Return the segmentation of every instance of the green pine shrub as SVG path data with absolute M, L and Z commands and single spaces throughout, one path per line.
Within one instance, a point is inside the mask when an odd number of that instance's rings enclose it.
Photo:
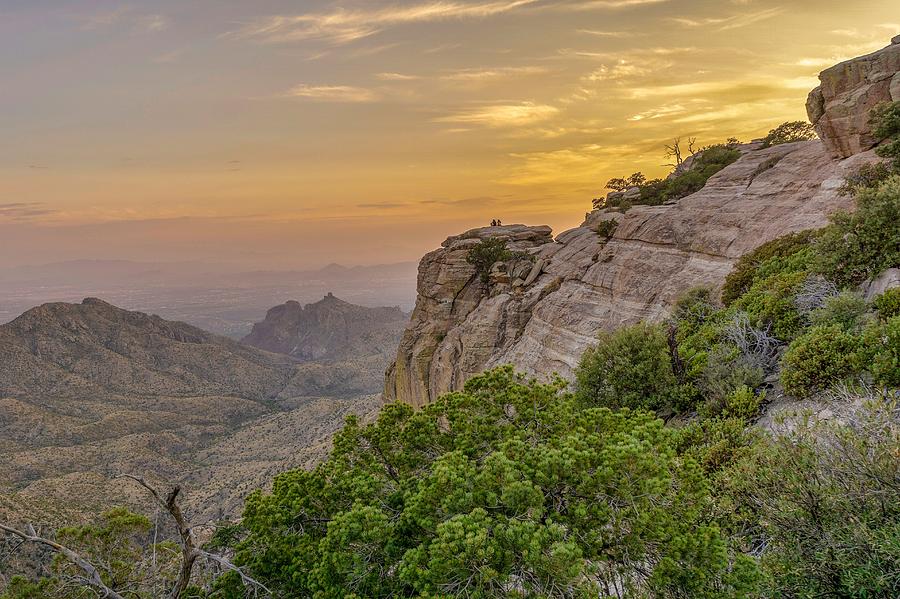
M 856 353 L 859 349 L 860 341 L 858 337 L 848 332 L 838 324 L 832 325 L 814 327 L 793 341 L 784 355 L 781 379 L 786 392 L 797 397 L 806 397 L 815 392 L 825 390 L 833 384 L 859 372 Z
M 900 266 L 900 180 L 900 176 L 893 176 L 877 187 L 861 191 L 856 197 L 857 209 L 854 213 L 837 213 L 832 218 L 832 224 L 825 229 L 817 241 L 814 268 L 840 287 L 854 286 L 876 276 L 886 269 Z
M 817 135 L 813 125 L 805 121 L 791 121 L 783 123 L 771 131 L 763 140 L 763 148 L 767 148 L 773 146 L 783 144 L 816 139 Z
M 900 315 L 900 287 L 896 287 L 888 290 L 876 297 L 873 302 L 875 308 L 878 313 L 879 318 L 886 320 Z
M 353 417 L 337 436 L 329 459 L 311 471 L 298 469 L 277 476 L 271 493 L 256 492 L 248 499 L 241 525 L 247 533 L 236 545 L 235 561 L 279 596 L 348 597 L 496 597 L 603 596 L 609 588 L 627 588 L 637 597 L 752 598 L 762 579 L 753 558 L 734 552 L 708 514 L 712 504 L 706 472 L 693 460 L 680 435 L 647 412 L 587 407 L 556 383 L 548 385 L 526 381 L 507 366 L 472 378 L 462 391 L 450 393 L 418 411 L 401 404 L 386 405 L 375 423 L 363 425 Z M 238 579 L 233 576 L 221 580 L 218 594 L 241 597 Z
M 661 326 L 641 323 L 609 333 L 604 332 L 599 335 L 598 343 L 585 351 L 576 370 L 576 383 L 577 395 L 585 405 L 612 408 L 648 409 L 653 410 L 669 407 L 677 400 L 678 382 L 673 372 L 667 335 Z

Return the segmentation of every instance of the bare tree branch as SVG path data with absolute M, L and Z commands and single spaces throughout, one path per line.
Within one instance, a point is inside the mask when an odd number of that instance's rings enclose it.
M 127 478 L 135 481 L 150 493 L 161 507 L 168 512 L 177 525 L 182 547 L 182 563 L 178 577 L 169 595 L 170 599 L 178 599 L 187 587 L 190 581 L 193 568 L 197 559 L 202 557 L 238 574 L 244 584 L 261 589 L 271 596 L 271 591 L 261 583 L 248 576 L 237 566 L 233 564 L 226 558 L 209 553 L 197 547 L 192 528 L 187 522 L 177 500 L 181 490 L 180 486 L 175 486 L 164 499 L 161 494 L 142 477 L 129 474 L 121 474 L 115 478 Z
M 256 587 L 271 595 L 272 593 L 265 585 L 246 575 L 242 569 L 231 562 L 225 557 L 206 552 L 202 550 L 197 550 L 200 556 L 208 560 L 218 564 L 227 570 L 234 572 L 239 576 L 245 585 Z
M 31 526 L 28 533 L 24 532 L 0 523 L 0 529 L 27 542 L 44 545 L 62 555 L 85 573 L 84 582 L 100 591 L 104 599 L 125 599 L 121 595 L 110 588 L 104 583 L 97 569 L 90 563 L 73 550 L 51 540 L 38 536 Z

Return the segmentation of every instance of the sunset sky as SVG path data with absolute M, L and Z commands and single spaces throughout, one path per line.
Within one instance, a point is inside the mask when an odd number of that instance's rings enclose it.
M 578 224 L 607 179 L 640 170 L 655 176 L 664 173 L 662 145 L 673 136 L 694 136 L 703 143 L 758 137 L 782 121 L 805 118 L 804 100 L 823 67 L 884 47 L 900 30 L 898 0 L 415 0 L 390 2 L 379 0 L 166 0 L 139 2 L 0 0 L 0 267 L 86 258 L 216 261 L 254 268 L 308 267 L 334 262 L 364 264 L 414 260 L 450 235 L 499 217 L 506 223 L 550 224 L 556 232 Z

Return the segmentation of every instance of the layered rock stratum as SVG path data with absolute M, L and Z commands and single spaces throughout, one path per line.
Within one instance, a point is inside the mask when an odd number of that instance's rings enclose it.
M 886 49 L 826 70 L 821 75 L 822 86 L 810 94 L 810 115 L 823 139 L 764 148 L 760 143 L 741 145 L 741 158 L 712 177 L 700 192 L 661 206 L 636 206 L 623 213 L 603 209 L 588 214 L 582 225 L 552 238 L 549 227 L 510 226 L 478 228 L 450 238 L 422 259 L 419 267 L 416 306 L 400 344 L 396 361 L 386 372 L 384 398 L 420 406 L 451 390 L 459 389 L 469 377 L 492 366 L 510 362 L 524 372 L 544 378 L 556 373 L 571 379 L 579 357 L 601 330 L 610 330 L 642 320 L 663 320 L 682 293 L 695 286 L 719 287 L 739 257 L 763 243 L 794 231 L 823 227 L 833 212 L 852 208 L 851 200 L 838 192 L 845 176 L 875 158 L 867 114 L 878 102 L 896 99 L 900 68 L 900 37 Z M 473 245 L 490 236 L 505 239 L 511 249 L 529 253 L 533 260 L 522 264 L 497 265 L 485 285 L 465 258 Z M 600 221 L 618 220 L 614 233 L 607 239 L 596 232 Z

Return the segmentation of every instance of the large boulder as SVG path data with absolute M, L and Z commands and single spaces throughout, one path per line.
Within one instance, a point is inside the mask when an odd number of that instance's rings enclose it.
M 810 93 L 807 103 L 807 112 L 819 135 L 833 157 L 845 158 L 872 148 L 880 141 L 875 139 L 869 125 L 869 113 L 874 106 L 887 101 L 900 101 L 900 35 L 892 39 L 891 45 L 877 52 L 841 63 L 822 72 L 819 77 L 822 84 Z

